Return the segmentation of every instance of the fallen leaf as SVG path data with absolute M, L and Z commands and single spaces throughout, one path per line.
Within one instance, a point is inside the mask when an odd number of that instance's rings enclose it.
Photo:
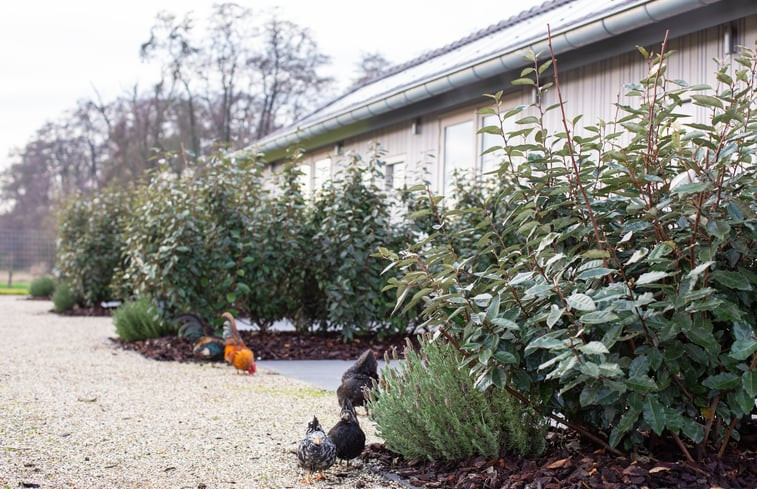
M 647 471 L 633 463 L 626 468 L 621 472 L 627 476 L 642 476 L 647 474 Z
M 664 471 L 668 471 L 671 469 L 668 467 L 657 466 L 649 470 L 649 474 L 652 474 Z
M 550 464 L 545 468 L 550 469 L 555 469 L 562 468 L 569 464 L 570 462 L 570 458 L 565 458 L 556 461 Z

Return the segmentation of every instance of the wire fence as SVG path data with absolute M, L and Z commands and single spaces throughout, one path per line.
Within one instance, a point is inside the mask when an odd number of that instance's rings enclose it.
M 55 261 L 55 236 L 51 233 L 33 229 L 0 229 L 0 284 L 8 283 L 9 288 L 14 281 L 25 281 L 44 274 L 48 274 L 52 271 Z

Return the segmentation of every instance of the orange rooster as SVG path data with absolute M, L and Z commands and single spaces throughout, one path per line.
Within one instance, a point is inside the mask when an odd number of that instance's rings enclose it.
M 254 353 L 247 347 L 239 334 L 234 317 L 228 311 L 221 315 L 229 321 L 229 326 L 224 325 L 223 336 L 225 342 L 224 355 L 224 359 L 239 371 L 246 371 L 250 374 L 256 373 L 256 365 L 254 359 Z

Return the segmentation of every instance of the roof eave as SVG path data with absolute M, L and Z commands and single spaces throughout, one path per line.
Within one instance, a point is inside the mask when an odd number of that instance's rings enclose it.
M 548 52 L 548 40 L 546 33 L 526 44 L 497 55 L 478 60 L 464 67 L 438 74 L 434 77 L 389 94 L 367 101 L 363 104 L 309 123 L 306 127 L 294 127 L 266 138 L 254 145 L 256 151 L 265 154 L 267 161 L 275 161 L 284 157 L 287 148 L 296 144 L 306 150 L 315 148 L 356 135 L 374 127 L 382 127 L 398 117 L 385 117 L 392 112 L 396 112 L 484 79 L 495 77 L 524 66 L 524 57 L 529 51 Z M 718 3 L 722 3 L 751 6 L 753 11 L 756 3 L 745 0 L 652 0 L 630 5 L 624 10 L 565 29 L 553 31 L 551 40 L 552 48 L 556 54 L 564 54 L 627 32 L 657 24 L 667 19 Z M 368 120 L 375 120 L 375 124 L 367 124 Z

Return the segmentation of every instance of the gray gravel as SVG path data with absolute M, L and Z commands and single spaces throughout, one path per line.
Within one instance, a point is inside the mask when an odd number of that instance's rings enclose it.
M 24 484 L 37 484 L 43 488 L 250 488 L 291 488 L 310 487 L 301 482 L 305 473 L 297 466 L 295 450 L 310 418 L 315 414 L 327 430 L 336 422 L 339 412 L 335 394 L 262 368 L 253 376 L 236 374 L 233 368 L 218 364 L 186 364 L 153 361 L 114 347 L 108 338 L 116 335 L 110 318 L 64 317 L 51 313 L 52 303 L 0 295 L 0 336 L 3 340 L 3 352 L 0 356 L 0 487 L 20 487 Z M 326 472 L 327 480 L 318 482 L 312 487 L 401 488 L 358 462 L 351 467 L 335 466 Z M 370 442 L 377 441 L 373 425 L 364 415 L 359 418 Z

